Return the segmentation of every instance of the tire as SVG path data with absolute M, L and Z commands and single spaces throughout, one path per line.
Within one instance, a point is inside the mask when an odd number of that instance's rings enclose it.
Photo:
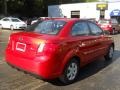
M 113 45 L 111 46 L 110 46 L 106 55 L 105 56 L 105 60 L 107 61 L 112 60 L 114 51 L 114 49 Z
M 10 30 L 14 30 L 14 28 L 12 24 L 10 27 Z
M 73 83 L 76 79 L 77 78 L 80 67 L 80 64 L 78 60 L 74 58 L 72 58 L 68 64 L 66 66 L 62 75 L 59 79 L 63 84 L 69 84 Z

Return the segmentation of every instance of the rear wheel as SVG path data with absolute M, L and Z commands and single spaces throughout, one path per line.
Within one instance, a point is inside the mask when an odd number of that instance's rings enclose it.
M 110 46 L 108 52 L 105 56 L 105 60 L 112 60 L 114 51 L 114 47 L 112 46 Z
M 67 65 L 64 71 L 62 76 L 59 78 L 62 83 L 67 84 L 73 83 L 76 79 L 77 78 L 80 66 L 78 65 L 80 65 L 78 60 L 74 58 L 72 59 L 71 59 L 69 63 Z

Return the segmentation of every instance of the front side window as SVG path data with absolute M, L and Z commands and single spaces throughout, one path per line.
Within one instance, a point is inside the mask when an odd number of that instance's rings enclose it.
M 88 35 L 89 33 L 89 31 L 87 23 L 83 22 L 78 22 L 75 24 L 74 25 L 72 29 L 72 36 L 84 35 Z
M 13 23 L 14 22 L 20 22 L 20 20 L 18 19 L 13 19 L 15 18 L 11 19 Z
M 37 23 L 36 23 L 28 28 L 30 29 L 28 30 L 33 30 L 33 32 L 35 32 L 43 34 L 53 34 L 54 35 L 58 33 L 64 26 L 66 22 L 65 21 L 55 20 L 44 20 L 46 21 L 41 21 Z
M 103 32 L 98 26 L 93 23 L 89 22 L 88 24 L 90 28 L 92 34 L 95 35 L 99 35 L 103 34 Z

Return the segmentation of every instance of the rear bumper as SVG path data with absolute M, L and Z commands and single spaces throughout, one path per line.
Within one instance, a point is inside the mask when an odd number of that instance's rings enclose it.
M 24 29 L 28 26 L 15 26 L 14 29 Z
M 4 58 L 6 58 L 6 62 L 12 66 L 16 67 L 16 68 L 20 69 L 29 73 L 31 73 L 35 75 L 39 76 L 43 79 L 51 79 L 59 77 L 60 74 L 58 70 L 60 68 L 58 67 L 59 68 L 54 67 L 54 65 L 55 63 L 50 61 L 49 57 L 45 56 L 35 57 L 37 58 L 32 59 L 20 57 L 18 55 L 12 54 L 11 53 L 7 51 L 6 53 L 6 57 Z

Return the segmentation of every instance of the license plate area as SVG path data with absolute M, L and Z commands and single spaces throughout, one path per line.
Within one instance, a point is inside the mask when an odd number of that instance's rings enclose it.
M 16 50 L 18 51 L 25 52 L 26 50 L 26 44 L 18 42 L 16 44 Z

